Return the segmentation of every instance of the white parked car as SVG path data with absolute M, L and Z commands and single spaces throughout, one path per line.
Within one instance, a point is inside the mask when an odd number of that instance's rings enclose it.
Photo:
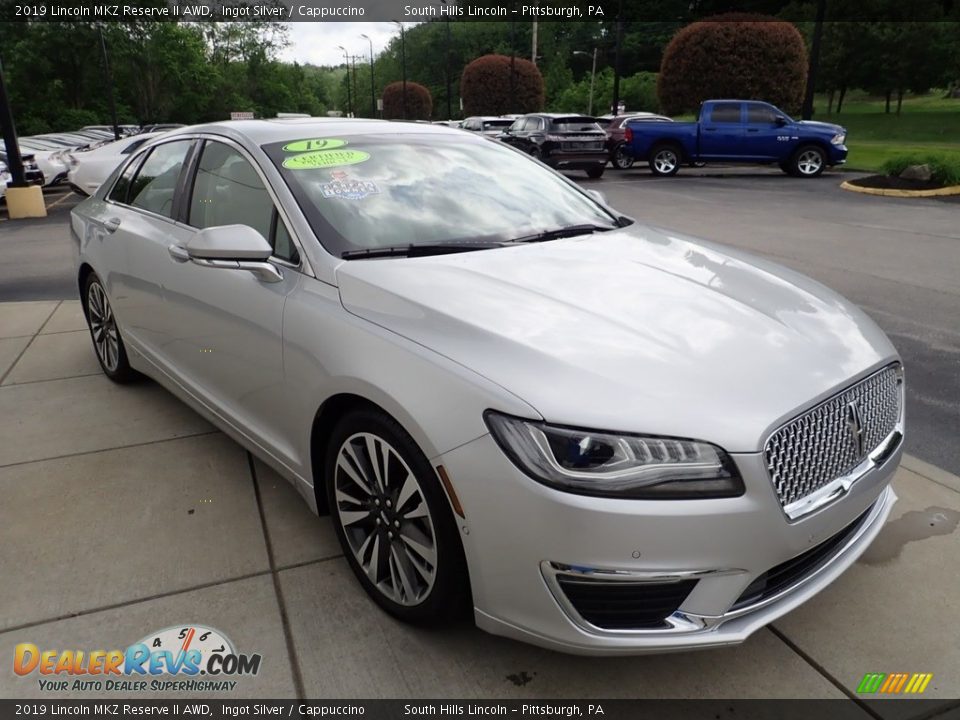
M 68 169 L 66 158 L 67 148 L 56 149 L 47 144 L 37 141 L 31 141 L 28 137 L 18 141 L 22 153 L 28 153 L 32 155 L 44 178 L 44 186 L 52 186 L 64 181 L 67 177 Z
M 135 135 L 101 145 L 90 150 L 69 152 L 66 156 L 66 161 L 69 167 L 68 181 L 72 189 L 82 195 L 92 195 L 116 167 L 132 153 L 148 141 L 163 133 L 155 132 Z
M 485 630 L 568 652 L 610 654 L 735 644 L 824 589 L 853 564 L 879 533 L 897 497 L 890 485 L 903 447 L 903 375 L 899 356 L 881 329 L 855 305 L 802 274 L 742 252 L 634 222 L 561 175 L 510 147 L 464 131 L 423 124 L 331 119 L 318 121 L 217 123 L 175 130 L 136 152 L 70 216 L 77 250 L 76 277 L 97 358 L 107 377 L 122 383 L 144 372 L 188 403 L 288 479 L 314 511 L 329 512 L 347 560 L 363 589 L 386 611 L 406 622 L 437 623 L 464 607 Z

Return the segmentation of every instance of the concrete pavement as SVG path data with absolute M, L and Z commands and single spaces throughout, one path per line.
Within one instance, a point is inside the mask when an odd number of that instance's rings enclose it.
M 264 656 L 261 674 L 243 679 L 228 697 L 553 698 L 675 697 L 684 698 L 852 698 L 866 672 L 933 672 L 925 698 L 960 698 L 960 653 L 951 619 L 960 615 L 960 479 L 910 457 L 894 482 L 900 497 L 888 525 L 862 560 L 821 595 L 736 648 L 671 655 L 600 659 L 565 656 L 487 635 L 468 625 L 437 633 L 404 626 L 382 613 L 360 590 L 342 557 L 328 518 L 313 517 L 293 488 L 151 381 L 120 388 L 99 374 L 77 302 L 0 303 L 0 555 L 0 698 L 79 696 L 83 693 L 40 691 L 36 677 L 15 677 L 10 664 L 15 644 L 30 641 L 42 648 L 122 648 L 161 628 L 196 622 L 224 631 L 240 651 Z M 921 709 L 909 701 L 891 700 L 879 706 L 882 717 L 912 717 Z M 124 691 L 97 695 L 131 696 Z

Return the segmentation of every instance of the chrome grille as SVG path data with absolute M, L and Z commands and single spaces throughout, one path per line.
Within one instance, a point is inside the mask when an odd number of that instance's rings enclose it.
M 901 414 L 902 392 L 902 369 L 898 363 L 876 373 L 791 420 L 772 435 L 765 445 L 765 457 L 770 476 L 781 505 L 785 507 L 803 498 L 839 478 L 849 474 L 895 429 Z M 857 425 L 862 432 L 862 449 L 856 433 Z

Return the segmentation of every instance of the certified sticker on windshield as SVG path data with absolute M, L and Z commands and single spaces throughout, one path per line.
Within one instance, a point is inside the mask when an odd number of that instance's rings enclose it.
M 283 146 L 284 152 L 306 152 L 324 150 L 328 150 L 343 147 L 348 143 L 345 140 L 333 138 L 315 138 L 296 141 Z
M 282 162 L 283 167 L 292 170 L 307 170 L 329 168 L 356 164 L 364 162 L 370 158 L 369 153 L 360 150 L 345 149 L 341 150 L 323 150 L 299 154 L 287 158 Z

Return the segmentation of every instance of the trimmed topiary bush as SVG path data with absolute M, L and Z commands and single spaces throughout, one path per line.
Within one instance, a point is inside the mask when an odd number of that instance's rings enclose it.
M 403 89 L 404 83 L 400 81 L 388 84 L 383 91 L 383 116 L 387 119 L 401 119 L 405 117 L 409 120 L 430 120 L 432 111 L 432 98 L 428 89 L 422 85 L 408 80 L 406 84 L 406 116 L 404 116 L 404 94 Z
M 461 94 L 465 116 L 482 115 L 502 115 L 510 113 L 524 113 L 541 111 L 544 103 L 544 83 L 540 71 L 531 61 L 518 57 L 512 58 L 513 78 L 511 82 L 511 60 L 510 56 L 490 54 L 476 59 L 464 68 L 461 78 Z
M 657 89 L 662 111 L 673 114 L 696 111 L 705 99 L 747 99 L 767 101 L 790 113 L 798 112 L 802 104 L 807 74 L 807 54 L 803 37 L 793 24 L 762 15 L 724 14 L 693 23 L 679 30 L 665 49 Z

